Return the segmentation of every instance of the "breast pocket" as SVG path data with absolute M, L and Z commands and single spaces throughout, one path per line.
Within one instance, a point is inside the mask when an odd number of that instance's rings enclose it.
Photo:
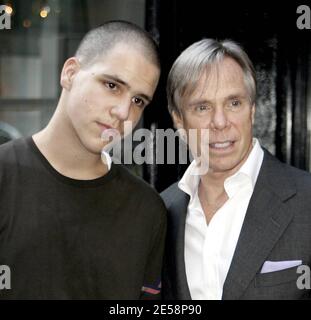
M 290 282 L 297 281 L 298 277 L 302 274 L 297 273 L 297 266 L 290 268 L 284 270 L 266 273 L 261 274 L 257 274 L 255 278 L 255 286 L 258 287 L 265 287 L 274 286 L 287 283 Z

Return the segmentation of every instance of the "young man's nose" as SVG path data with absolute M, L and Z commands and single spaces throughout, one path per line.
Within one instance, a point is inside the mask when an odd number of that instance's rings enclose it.
M 111 112 L 112 115 L 117 117 L 120 120 L 124 120 L 124 121 L 128 119 L 131 106 L 131 100 L 129 99 L 123 99 L 119 101 L 112 107 Z

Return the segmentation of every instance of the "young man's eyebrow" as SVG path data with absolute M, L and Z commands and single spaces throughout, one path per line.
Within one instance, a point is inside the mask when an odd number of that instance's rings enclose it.
M 144 94 L 137 94 L 148 102 L 146 103 L 150 103 L 152 100 L 152 98 Z
M 129 89 L 130 89 L 130 85 L 126 82 L 118 77 L 118 76 L 107 74 L 102 74 L 102 77 L 104 77 L 109 80 L 111 80 L 124 86 Z M 142 97 L 144 99 L 149 103 L 151 102 L 152 98 L 148 96 L 145 94 L 138 94 L 138 96 Z
M 101 76 L 113 81 L 123 85 L 127 87 L 128 88 L 130 88 L 129 84 L 123 80 L 121 79 L 117 76 L 109 74 L 102 74 Z

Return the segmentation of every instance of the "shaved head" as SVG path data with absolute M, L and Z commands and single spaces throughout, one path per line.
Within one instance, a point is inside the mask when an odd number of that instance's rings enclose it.
M 110 21 L 88 32 L 82 40 L 75 54 L 83 67 L 93 63 L 99 57 L 106 54 L 117 44 L 124 43 L 133 47 L 140 51 L 146 58 L 148 60 L 160 69 L 160 62 L 157 44 L 155 42 L 152 38 L 151 35 L 141 28 L 132 23 L 124 21 Z

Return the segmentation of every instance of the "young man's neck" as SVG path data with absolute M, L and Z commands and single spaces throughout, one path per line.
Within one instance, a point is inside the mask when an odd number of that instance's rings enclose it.
M 87 150 L 75 134 L 73 128 L 71 128 L 65 120 L 64 115 L 60 114 L 61 111 L 58 108 L 47 127 L 33 136 L 34 141 L 41 152 L 49 162 L 58 172 L 67 177 L 79 180 L 89 180 L 101 177 L 108 172 L 107 166 L 102 163 L 100 155 L 94 154 Z

